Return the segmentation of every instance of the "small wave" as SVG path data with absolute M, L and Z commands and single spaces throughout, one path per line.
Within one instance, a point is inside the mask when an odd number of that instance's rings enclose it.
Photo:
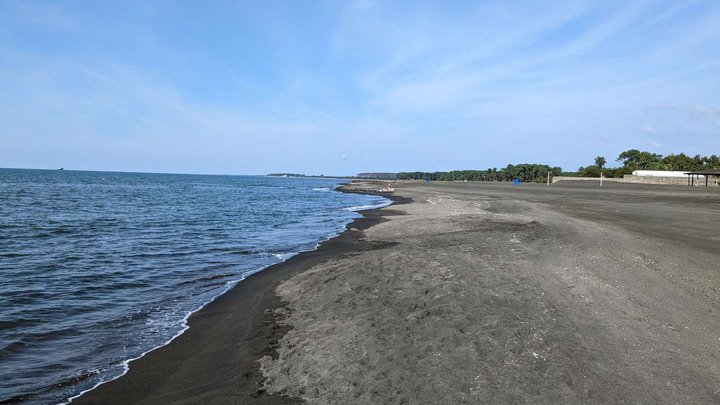
M 20 318 L 15 319 L 5 320 L 0 320 L 0 330 L 7 330 L 16 328 L 21 327 L 35 326 L 36 325 L 41 324 L 41 321 L 36 319 Z
M 381 207 L 382 197 L 336 193 L 336 182 L 308 180 L 270 182 L 258 178 L 230 177 L 201 178 L 202 183 L 191 177 L 110 174 L 100 190 L 95 177 L 88 183 L 79 173 L 77 181 L 65 183 L 48 182 L 36 187 L 33 178 L 23 183 L 34 192 L 28 204 L 39 203 L 36 215 L 28 221 L 26 206 L 13 207 L 17 215 L 0 220 L 0 239 L 7 237 L 16 242 L 0 250 L 0 261 L 11 263 L 10 271 L 0 273 L 0 295 L 7 296 L 9 305 L 0 305 L 0 335 L 8 335 L 0 344 L 0 374 L 9 379 L 0 384 L 0 392 L 9 387 L 12 391 L 2 395 L 33 403 L 68 403 L 93 388 L 126 373 L 131 361 L 167 344 L 186 330 L 188 317 L 252 274 L 299 254 L 316 248 L 320 243 L 344 231 L 351 220 L 360 216 L 352 212 Z M 69 191 L 78 193 L 85 209 L 78 213 L 73 204 L 58 206 L 47 203 L 63 197 Z M 59 243 L 73 243 L 74 249 L 57 249 Z M 173 209 L 166 209 L 167 204 L 153 203 L 171 201 Z M 51 329 L 61 329 L 57 334 L 48 333 Z M 195 183 L 204 188 L 195 192 Z
M 375 209 L 383 208 L 388 206 L 392 203 L 389 199 L 385 201 L 374 204 L 371 204 L 358 206 L 354 206 L 346 208 L 346 210 L 355 212 L 360 211 Z
M 11 258 L 15 258 L 27 256 L 31 256 L 29 254 L 11 252 L 7 253 L 0 253 L 0 257 Z
M 184 285 L 202 283 L 206 283 L 211 282 L 215 280 L 226 278 L 233 276 L 235 276 L 235 274 L 230 273 L 228 274 L 217 274 L 204 277 L 192 280 L 182 281 L 184 282 L 179 283 L 179 285 Z
M 249 255 L 257 253 L 250 249 L 244 249 L 240 247 L 224 246 L 216 247 L 207 249 L 208 252 L 212 252 L 227 253 L 241 255 Z
M 222 295 L 234 286 L 238 282 L 242 280 L 230 281 L 225 284 L 224 291 L 216 295 L 209 300 L 196 307 L 195 310 L 187 311 L 181 321 L 180 330 L 164 342 L 141 353 L 140 355 L 120 361 L 118 365 L 122 367 L 122 371 L 119 375 L 113 376 L 108 379 L 104 379 L 98 382 L 91 387 L 82 391 L 75 395 L 68 398 L 59 404 L 62 405 L 68 405 L 81 396 L 86 393 L 93 390 L 99 386 L 123 376 L 128 373 L 130 363 L 145 356 L 149 353 L 159 348 L 166 346 L 178 337 L 182 335 L 189 327 L 188 322 L 190 316 L 194 313 L 201 310 L 206 306 Z M 265 266 L 254 272 L 257 272 L 263 270 L 268 266 Z M 243 279 L 246 277 L 243 274 Z
M 84 333 L 79 330 L 74 328 L 63 328 L 65 329 L 53 330 L 45 332 L 31 333 L 26 334 L 20 338 L 9 343 L 0 348 L 0 359 L 5 359 L 11 355 L 16 354 L 28 347 L 40 343 L 51 340 L 63 340 L 82 335 Z
M 293 252 L 291 253 L 278 253 L 274 254 L 274 256 L 282 261 L 284 261 L 296 255 L 298 253 Z

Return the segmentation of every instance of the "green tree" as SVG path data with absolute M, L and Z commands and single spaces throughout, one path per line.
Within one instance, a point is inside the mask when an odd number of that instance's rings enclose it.
M 607 162 L 605 158 L 601 156 L 599 156 L 595 158 L 595 162 L 596 166 L 602 169 Z
M 635 169 L 643 169 L 660 168 L 662 157 L 661 155 L 644 151 L 640 151 L 636 149 L 631 149 L 621 153 L 616 160 L 622 162 L 624 167 L 631 167 Z
M 579 169 L 580 175 L 580 176 L 585 177 L 600 177 L 601 171 L 601 170 L 598 166 L 594 165 L 587 166 L 589 167 Z
M 622 162 L 623 166 L 628 167 L 636 167 L 639 160 L 640 151 L 636 149 L 630 149 L 619 154 L 618 158 L 616 159 L 618 162 Z

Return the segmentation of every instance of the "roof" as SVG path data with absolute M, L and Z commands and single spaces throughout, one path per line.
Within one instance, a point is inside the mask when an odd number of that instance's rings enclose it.
M 709 169 L 693 172 L 687 172 L 684 174 L 691 175 L 711 175 L 720 176 L 720 168 L 715 168 L 717 169 Z
M 632 172 L 632 175 L 644 177 L 677 177 L 684 178 L 687 172 L 683 171 L 677 171 L 655 170 L 636 170 Z

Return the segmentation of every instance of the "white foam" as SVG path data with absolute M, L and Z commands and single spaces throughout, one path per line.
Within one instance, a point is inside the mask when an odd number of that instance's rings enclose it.
M 121 374 L 110 379 L 99 382 L 89 389 L 82 391 L 78 394 L 67 399 L 67 401 L 59 404 L 64 405 L 70 404 L 73 400 L 78 398 L 84 394 L 104 384 L 115 380 L 125 375 L 129 370 L 129 363 L 140 358 L 153 351 L 169 344 L 174 340 L 185 332 L 189 328 L 187 321 L 192 314 L 200 310 L 231 289 L 238 282 L 242 280 L 228 282 L 224 291 L 192 311 L 188 311 L 183 318 L 181 322 L 181 328 L 179 332 L 163 343 L 144 352 L 133 358 L 127 359 L 121 362 L 123 370 Z M 257 271 L 260 271 L 270 266 L 265 266 Z
M 322 192 L 327 192 L 331 191 L 331 188 L 327 187 L 316 187 L 318 188 L 314 188 L 310 189 L 313 191 Z
M 278 263 L 274 263 L 248 272 L 244 272 L 241 279 L 229 281 L 225 284 L 225 290 L 194 310 L 186 313 L 181 322 L 181 327 L 179 332 L 163 343 L 144 352 L 138 356 L 122 361 L 121 364 L 123 369 L 122 373 L 110 379 L 98 382 L 92 387 L 83 391 L 76 395 L 69 398 L 65 402 L 61 402 L 60 405 L 65 405 L 69 404 L 74 400 L 104 384 L 115 380 L 127 374 L 129 370 L 129 363 L 143 357 L 147 354 L 153 351 L 169 344 L 189 329 L 188 322 L 189 317 L 194 313 L 200 310 L 228 291 L 238 283 L 242 281 L 251 275 L 259 272 Z M 283 262 L 296 255 L 302 253 L 316 250 L 322 243 L 339 235 L 339 232 L 316 243 L 315 247 L 313 248 L 292 253 L 278 254 L 274 255 Z M 375 204 L 351 207 L 345 209 L 351 211 L 360 211 L 381 208 L 391 205 L 393 201 L 386 199 L 382 202 Z M 347 230 L 347 224 L 343 227 Z
M 275 257 L 281 260 L 281 262 L 283 262 L 292 257 L 296 255 L 298 253 L 292 252 L 294 253 L 284 253 L 274 254 Z
M 129 363 L 143 357 L 147 354 L 153 351 L 169 344 L 189 329 L 188 322 L 189 317 L 194 313 L 199 311 L 219 297 L 228 291 L 238 283 L 244 280 L 249 276 L 264 270 L 269 267 L 278 263 L 274 263 L 269 265 L 263 266 L 257 269 L 242 273 L 242 278 L 238 280 L 232 280 L 225 283 L 225 290 L 194 310 L 187 312 L 180 323 L 181 327 L 177 333 L 165 342 L 142 353 L 138 356 L 122 361 L 121 364 L 123 369 L 122 373 L 110 379 L 98 382 L 92 387 L 82 391 L 78 394 L 67 399 L 67 402 L 62 402 L 58 405 L 68 405 L 74 400 L 104 384 L 115 380 L 123 376 L 129 372 Z M 320 243 L 317 243 L 315 248 L 291 254 L 293 255 L 317 249 Z M 288 259 L 282 259 L 282 262 Z
M 392 204 L 392 200 L 386 200 L 375 204 L 371 204 L 358 206 L 354 206 L 346 208 L 346 210 L 355 212 L 360 211 L 375 209 L 383 208 L 388 206 Z

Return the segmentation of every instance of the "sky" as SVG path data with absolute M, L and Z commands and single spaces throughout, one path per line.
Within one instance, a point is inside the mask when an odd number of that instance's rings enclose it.
M 504 168 L 509 163 L 541 163 L 572 170 L 592 164 L 595 156 L 605 156 L 612 165 L 621 151 L 633 148 L 659 153 L 720 154 L 720 3 L 716 1 L 383 1 L 379 0 L 337 1 L 64 1 L 0 0 L 0 167 L 224 174 L 263 174 L 273 172 L 350 175 L 361 172 Z

